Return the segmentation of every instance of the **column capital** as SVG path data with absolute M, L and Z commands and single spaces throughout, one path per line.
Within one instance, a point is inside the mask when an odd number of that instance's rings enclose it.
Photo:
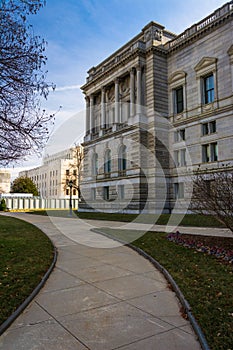
M 117 84 L 119 84 L 120 80 L 120 78 L 118 77 L 114 79 L 114 83 Z
M 141 71 L 142 70 L 142 66 L 139 62 L 139 64 L 137 64 L 135 68 L 136 68 L 137 71 Z
M 135 67 L 131 67 L 128 71 L 130 74 L 134 74 L 135 72 Z

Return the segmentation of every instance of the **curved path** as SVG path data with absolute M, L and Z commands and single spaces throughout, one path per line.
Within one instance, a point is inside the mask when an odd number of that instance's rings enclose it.
M 174 293 L 168 288 L 166 280 L 155 268 L 151 263 L 126 246 L 115 247 L 116 242 L 95 233 L 91 232 L 88 224 L 79 219 L 65 219 L 59 218 L 51 222 L 49 217 L 17 213 L 7 214 L 32 223 L 37 226 L 51 238 L 58 250 L 58 258 L 56 266 L 53 272 L 43 288 L 33 301 L 0 338 L 0 349 L 7 350 L 82 350 L 86 349 L 97 350 L 111 350 L 115 349 L 128 350 L 176 350 L 200 350 L 201 348 L 188 321 L 181 317 L 179 303 Z

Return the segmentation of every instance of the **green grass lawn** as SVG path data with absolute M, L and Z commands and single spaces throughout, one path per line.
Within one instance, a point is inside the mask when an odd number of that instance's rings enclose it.
M 32 292 L 48 269 L 52 262 L 54 253 L 53 245 L 46 235 L 33 225 L 17 219 L 8 217 L 0 216 L 0 295 L 0 324 L 2 324 Z
M 149 232 L 132 243 L 142 249 L 147 253 L 158 261 L 161 265 L 167 269 L 174 279 L 192 308 L 193 313 L 201 328 L 205 335 L 209 345 L 212 350 L 225 350 L 232 349 L 233 341 L 233 272 L 232 265 L 226 265 L 213 257 L 184 247 L 168 241 L 165 233 L 159 233 Z M 111 236 L 130 242 L 135 233 L 130 231 L 101 228 L 101 230 Z M 232 246 L 233 238 L 228 238 L 228 243 L 223 243 Z
M 143 214 L 139 215 L 135 214 L 108 213 L 101 213 L 91 212 L 79 212 L 75 211 L 72 213 L 82 219 L 103 220 L 130 222 L 134 220 L 139 223 L 155 223 L 161 225 L 166 225 L 171 215 L 167 214 L 162 214 L 158 217 L 157 215 L 149 214 Z M 181 219 L 180 225 L 186 226 L 207 227 L 225 227 L 218 222 L 215 218 L 211 216 L 207 216 L 192 214 L 187 214 L 183 217 L 184 216 L 176 213 L 176 218 Z M 57 216 L 68 217 L 69 213 L 69 210 L 38 210 L 36 211 L 32 211 L 28 213 L 39 215 L 46 215 Z

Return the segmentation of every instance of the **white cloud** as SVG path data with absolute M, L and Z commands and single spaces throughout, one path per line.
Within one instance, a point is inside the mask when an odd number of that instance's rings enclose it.
M 70 85 L 66 86 L 56 87 L 55 92 L 65 91 L 69 90 L 73 90 L 80 89 L 81 85 Z

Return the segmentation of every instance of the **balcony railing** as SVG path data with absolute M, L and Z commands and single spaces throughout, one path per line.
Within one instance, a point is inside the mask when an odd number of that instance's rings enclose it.
M 201 21 L 196 24 L 195 24 L 186 30 L 174 39 L 166 43 L 165 46 L 168 49 L 175 47 L 177 45 L 201 30 L 219 19 L 229 13 L 233 12 L 233 1 L 231 1 L 215 11 L 215 12 L 211 14 L 207 17 L 205 18 Z

